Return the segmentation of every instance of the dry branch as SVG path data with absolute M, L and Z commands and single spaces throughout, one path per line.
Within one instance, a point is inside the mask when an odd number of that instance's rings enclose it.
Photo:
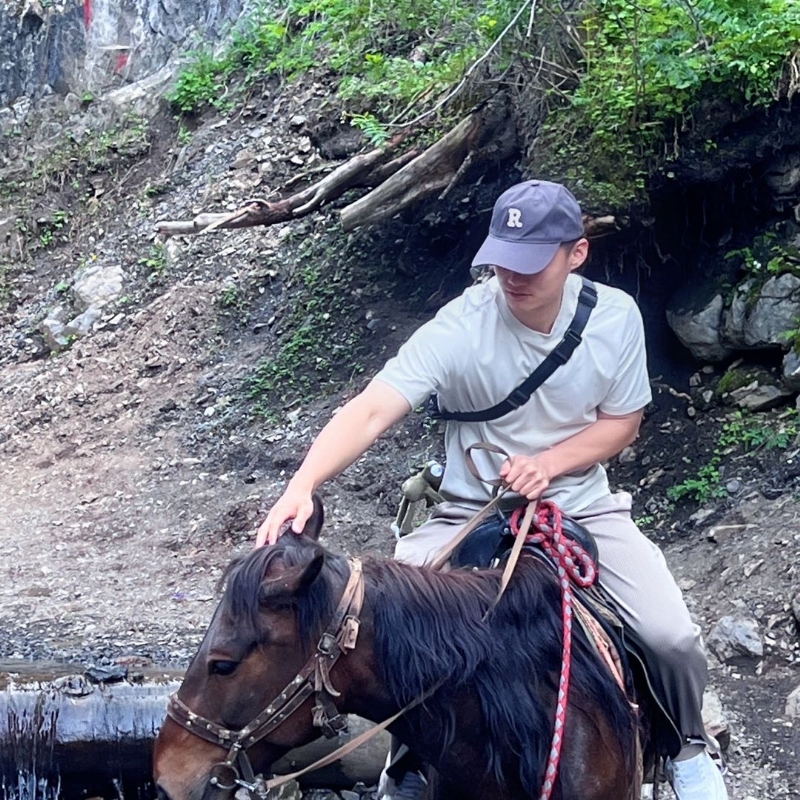
M 319 208 L 323 203 L 337 198 L 348 189 L 359 186 L 371 186 L 399 170 L 413 154 L 405 154 L 385 164 L 391 154 L 406 137 L 406 133 L 394 137 L 384 146 L 354 157 L 343 164 L 321 180 L 290 196 L 273 202 L 258 198 L 249 200 L 233 213 L 203 213 L 190 220 L 161 220 L 156 223 L 156 231 L 167 237 L 179 234 L 195 234 L 209 232 L 218 228 L 230 229 L 251 227 L 261 225 L 267 226 L 304 216 Z
M 516 147 L 516 137 L 504 102 L 497 102 L 485 106 L 467 117 L 441 139 L 403 167 L 398 173 L 366 195 L 342 210 L 341 219 L 343 227 L 346 231 L 389 218 L 423 198 L 436 194 L 444 197 L 462 179 L 472 165 L 484 160 L 500 161 L 510 156 Z

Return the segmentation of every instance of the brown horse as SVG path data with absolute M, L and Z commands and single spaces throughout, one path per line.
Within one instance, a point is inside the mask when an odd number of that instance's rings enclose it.
M 552 736 L 561 651 L 560 594 L 552 572 L 534 559 L 523 559 L 499 605 L 487 615 L 498 594 L 499 570 L 435 572 L 387 560 L 368 559 L 363 566 L 363 600 L 356 644 L 349 629 L 346 655 L 320 672 L 316 664 L 357 608 L 340 598 L 355 591 L 351 564 L 317 544 L 322 507 L 301 536 L 285 534 L 275 546 L 256 550 L 227 568 L 224 594 L 156 741 L 154 775 L 161 800 L 222 800 L 263 773 L 285 752 L 319 737 L 320 727 L 341 711 L 381 722 L 426 692 L 430 695 L 388 729 L 437 771 L 429 792 L 441 800 L 516 800 L 539 797 Z M 553 798 L 559 800 L 626 800 L 635 784 L 635 723 L 627 699 L 597 660 L 581 631 L 574 631 L 572 676 L 563 751 Z M 291 696 L 305 674 L 307 693 Z M 312 710 L 314 689 L 321 690 L 323 700 Z

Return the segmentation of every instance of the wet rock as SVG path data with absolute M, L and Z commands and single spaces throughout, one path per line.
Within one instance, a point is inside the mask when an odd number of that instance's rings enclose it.
M 634 448 L 630 446 L 623 449 L 618 458 L 620 463 L 627 464 L 635 463 L 637 458 L 637 454 Z
M 707 636 L 707 643 L 721 661 L 728 662 L 741 657 L 755 658 L 763 656 L 764 649 L 757 621 L 751 617 L 740 615 L 723 616 Z
M 113 683 L 122 681 L 126 679 L 128 675 L 128 670 L 126 666 L 118 665 L 102 666 L 95 665 L 88 668 L 84 671 L 84 675 L 91 681 L 95 683 Z

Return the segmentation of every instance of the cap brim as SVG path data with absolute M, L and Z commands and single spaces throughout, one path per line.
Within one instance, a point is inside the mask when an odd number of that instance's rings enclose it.
M 535 274 L 542 271 L 552 260 L 559 248 L 561 243 L 526 243 L 505 241 L 488 235 L 472 262 L 472 266 L 497 266 L 523 274 Z

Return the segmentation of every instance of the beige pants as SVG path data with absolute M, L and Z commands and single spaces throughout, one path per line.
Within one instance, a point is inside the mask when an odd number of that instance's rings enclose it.
M 659 548 L 640 532 L 631 517 L 631 495 L 619 493 L 601 499 L 573 517 L 594 535 L 599 551 L 599 575 L 604 588 L 614 599 L 625 624 L 635 631 L 649 648 L 657 661 L 651 677 L 660 695 L 665 698 L 668 711 L 687 739 L 705 738 L 701 712 L 703 694 L 707 679 L 707 663 L 699 627 L 693 623 L 680 591 Z M 447 502 L 436 507 L 430 519 L 396 544 L 395 559 L 422 566 L 457 534 L 480 507 Z

